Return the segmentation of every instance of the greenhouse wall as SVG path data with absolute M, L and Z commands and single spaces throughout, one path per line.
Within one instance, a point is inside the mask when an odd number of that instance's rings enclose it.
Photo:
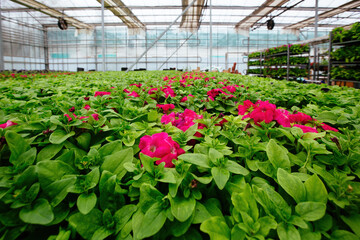
M 45 69 L 45 59 L 44 52 L 45 46 L 44 31 L 41 27 L 23 22 L 4 17 L 2 20 L 2 35 L 3 45 L 4 65 L 4 69 L 10 70 L 14 69 L 19 70 L 36 70 Z
M 103 70 L 102 41 L 101 27 L 97 27 L 92 31 L 77 30 L 71 27 L 67 30 L 63 31 L 57 28 L 47 28 L 43 29 L 41 25 L 31 24 L 5 17 L 2 24 L 5 69 L 45 70 L 48 55 L 48 69 L 58 71 L 76 71 L 80 69 L 87 71 L 94 70 L 99 71 Z M 210 69 L 210 27 L 205 25 L 200 28 L 197 33 L 193 33 L 182 31 L 176 26 L 169 30 L 134 67 L 134 69 L 144 68 L 148 70 L 166 69 L 173 68 L 189 70 L 198 68 L 205 69 Z M 283 33 L 279 30 L 258 30 L 250 32 L 249 37 L 238 34 L 233 27 L 213 26 L 212 51 L 212 67 L 221 70 L 229 68 L 236 62 L 238 71 L 243 73 L 246 68 L 246 57 L 244 53 L 295 42 L 301 40 L 314 38 L 314 32 L 304 32 L 298 36 Z M 167 26 L 154 26 L 147 29 L 146 34 L 129 35 L 126 26 L 106 26 L 105 31 L 105 71 L 119 71 L 123 68 L 129 68 L 154 40 L 165 30 Z M 326 32 L 319 32 L 318 36 L 329 34 Z M 228 58 L 226 63 L 225 57 L 226 53 Z
M 169 31 L 164 35 L 134 67 L 136 69 L 145 68 L 149 70 L 166 69 L 173 68 L 190 70 L 199 67 L 202 69 L 208 69 L 210 65 L 210 55 L 209 50 L 210 46 L 209 31 L 208 25 L 200 28 L 196 34 L 181 31 L 177 28 Z M 54 28 L 48 30 L 48 34 L 50 65 L 50 69 L 54 70 L 69 71 L 76 71 L 78 67 L 87 70 L 102 70 L 102 55 L 101 28 L 97 28 L 92 32 L 79 32 L 74 29 L 64 31 Z M 251 32 L 249 38 L 236 33 L 234 28 L 227 27 L 215 26 L 213 29 L 213 67 L 220 70 L 231 67 L 234 62 L 238 62 L 238 71 L 243 72 L 246 67 L 246 59 L 244 53 L 307 39 L 314 37 L 311 32 L 298 36 L 283 33 L 279 30 L 275 30 L 271 32 L 262 30 Z M 123 68 L 129 67 L 166 28 L 148 28 L 146 34 L 140 35 L 129 35 L 126 27 L 105 27 L 105 57 L 106 71 L 119 71 Z M 225 66 L 225 54 L 230 52 L 228 60 L 228 66 Z M 324 35 L 328 32 L 322 32 L 318 35 Z M 174 55 L 167 61 L 165 60 L 172 55 Z

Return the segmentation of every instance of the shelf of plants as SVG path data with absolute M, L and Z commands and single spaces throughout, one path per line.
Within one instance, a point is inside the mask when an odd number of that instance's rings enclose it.
M 153 71 L 155 72 L 103 72 L 27 74 L 1 73 L 0 118 L 0 239 L 210 239 L 278 239 L 282 240 L 321 239 L 358 239 L 360 222 L 360 90 L 335 86 L 307 84 L 231 74 Z
M 354 23 L 348 31 L 343 28 L 335 28 L 330 34 L 330 39 L 329 54 L 331 57 L 329 63 L 329 72 L 328 81 L 341 86 L 347 86 L 351 87 L 360 88 L 360 23 Z
M 301 77 L 305 77 L 309 78 L 309 46 L 297 44 L 293 45 L 290 44 L 268 49 L 262 52 L 255 52 L 248 55 L 249 60 L 248 63 L 248 74 L 262 74 L 263 76 L 267 76 L 280 79 L 286 78 L 287 80 L 300 78 Z M 257 59 L 253 62 L 252 59 Z M 256 68 L 250 68 L 251 67 L 258 67 Z

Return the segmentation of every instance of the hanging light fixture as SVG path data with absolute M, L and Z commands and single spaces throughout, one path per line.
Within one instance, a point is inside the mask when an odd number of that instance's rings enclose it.
M 59 18 L 58 23 L 58 27 L 62 30 L 66 30 L 68 28 L 68 24 L 66 20 L 63 18 Z
M 275 24 L 274 20 L 272 18 L 268 20 L 267 19 L 266 25 L 267 23 L 267 28 L 268 30 L 272 30 L 274 28 Z

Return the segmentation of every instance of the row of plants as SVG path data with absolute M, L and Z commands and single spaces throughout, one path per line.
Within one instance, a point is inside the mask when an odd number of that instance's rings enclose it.
M 252 52 L 254 53 L 250 53 L 248 56 L 249 60 L 251 58 L 257 58 L 261 56 L 261 52 Z
M 257 60 L 253 61 L 248 61 L 248 66 L 258 66 L 263 65 L 263 60 Z
M 334 86 L 307 84 L 270 79 L 219 73 L 155 72 L 133 72 L 81 73 L 54 78 L 17 79 L 9 78 L 0 85 L 0 184 L 0 239 L 214 239 L 278 239 L 282 240 L 321 239 L 360 239 L 360 181 L 360 91 Z
M 247 70 L 247 74 L 263 74 L 263 69 L 258 68 L 256 69 L 249 69 Z
M 262 53 L 263 55 L 264 56 L 269 56 L 281 53 L 287 53 L 289 47 L 290 54 L 294 55 L 296 54 L 300 54 L 304 53 L 309 52 L 310 49 L 308 44 L 287 44 L 289 45 L 284 45 L 276 47 L 266 49 L 264 52 L 254 52 L 249 54 L 248 57 L 249 58 L 257 58 L 261 56 Z
M 263 73 L 265 76 L 269 76 L 279 78 L 283 78 L 287 76 L 287 68 L 265 68 L 263 69 Z M 308 75 L 308 71 L 307 69 L 295 68 L 289 68 L 289 76 L 292 77 L 307 77 Z
M 346 80 L 356 80 L 360 81 L 360 71 L 358 67 L 352 67 L 339 66 L 335 67 L 332 67 L 331 70 L 331 78 L 341 80 L 341 79 Z
M 281 53 L 287 53 L 288 50 L 287 50 L 289 47 L 289 51 L 291 55 L 294 54 L 300 54 L 304 53 L 309 52 L 309 45 L 307 44 L 290 44 L 288 45 L 283 45 L 278 47 L 270 48 L 266 50 L 265 51 L 265 56 L 269 56 Z
M 287 56 L 279 56 L 281 57 L 276 57 L 266 58 L 263 64 L 263 65 L 267 66 L 286 65 L 288 60 L 287 61 Z M 309 58 L 307 57 L 290 57 L 289 60 L 289 65 L 301 65 L 308 64 L 309 62 Z
M 351 46 L 346 46 L 339 48 L 334 51 L 331 52 L 331 56 L 332 60 L 341 61 L 345 62 L 346 63 L 352 63 L 360 60 L 360 45 L 353 45 Z
M 334 28 L 331 33 L 332 35 L 332 42 L 337 43 L 339 43 L 349 41 L 360 40 L 360 22 L 356 22 L 358 23 L 354 23 L 349 29 L 345 29 L 342 27 Z

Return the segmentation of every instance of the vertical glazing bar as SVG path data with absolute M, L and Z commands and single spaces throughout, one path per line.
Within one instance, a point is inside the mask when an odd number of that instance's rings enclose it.
M 289 75 L 290 67 L 289 63 L 290 59 L 290 46 L 288 42 L 287 47 L 287 81 L 289 81 Z
M 317 59 L 318 53 L 318 49 L 317 45 L 314 45 L 314 60 L 313 67 L 314 75 L 313 79 L 314 81 L 317 80 L 317 63 L 318 63 Z M 315 19 L 314 26 L 315 24 L 314 33 L 314 38 L 317 38 L 318 36 L 318 0 L 315 0 Z
M 210 68 L 209 70 L 211 73 L 212 69 L 212 49 L 213 51 L 212 47 L 213 43 L 212 45 L 212 36 L 213 38 L 212 33 L 213 35 L 212 30 L 212 0 L 210 0 L 210 41 L 209 43 L 210 47 L 209 45 L 210 49 Z
M 49 55 L 48 38 L 48 33 L 46 28 L 45 27 L 43 31 L 44 37 L 44 54 L 45 66 L 45 70 L 49 71 Z
M 329 43 L 328 58 L 328 69 L 327 84 L 330 85 L 331 81 L 330 83 L 331 77 L 331 60 L 332 44 L 332 40 L 333 36 L 331 32 L 328 34 L 330 35 L 329 38 Z
M 0 6 L 0 70 L 4 70 L 4 64 L 3 49 L 2 33 L 2 26 L 1 11 L 1 3 Z
M 98 57 L 97 50 L 97 36 L 96 27 L 94 30 L 94 54 L 95 66 L 95 70 L 98 71 L 98 59 L 97 55 Z
M 102 70 L 104 73 L 106 69 L 105 64 L 105 40 L 104 23 L 104 0 L 102 0 L 101 3 L 101 19 L 102 35 Z

